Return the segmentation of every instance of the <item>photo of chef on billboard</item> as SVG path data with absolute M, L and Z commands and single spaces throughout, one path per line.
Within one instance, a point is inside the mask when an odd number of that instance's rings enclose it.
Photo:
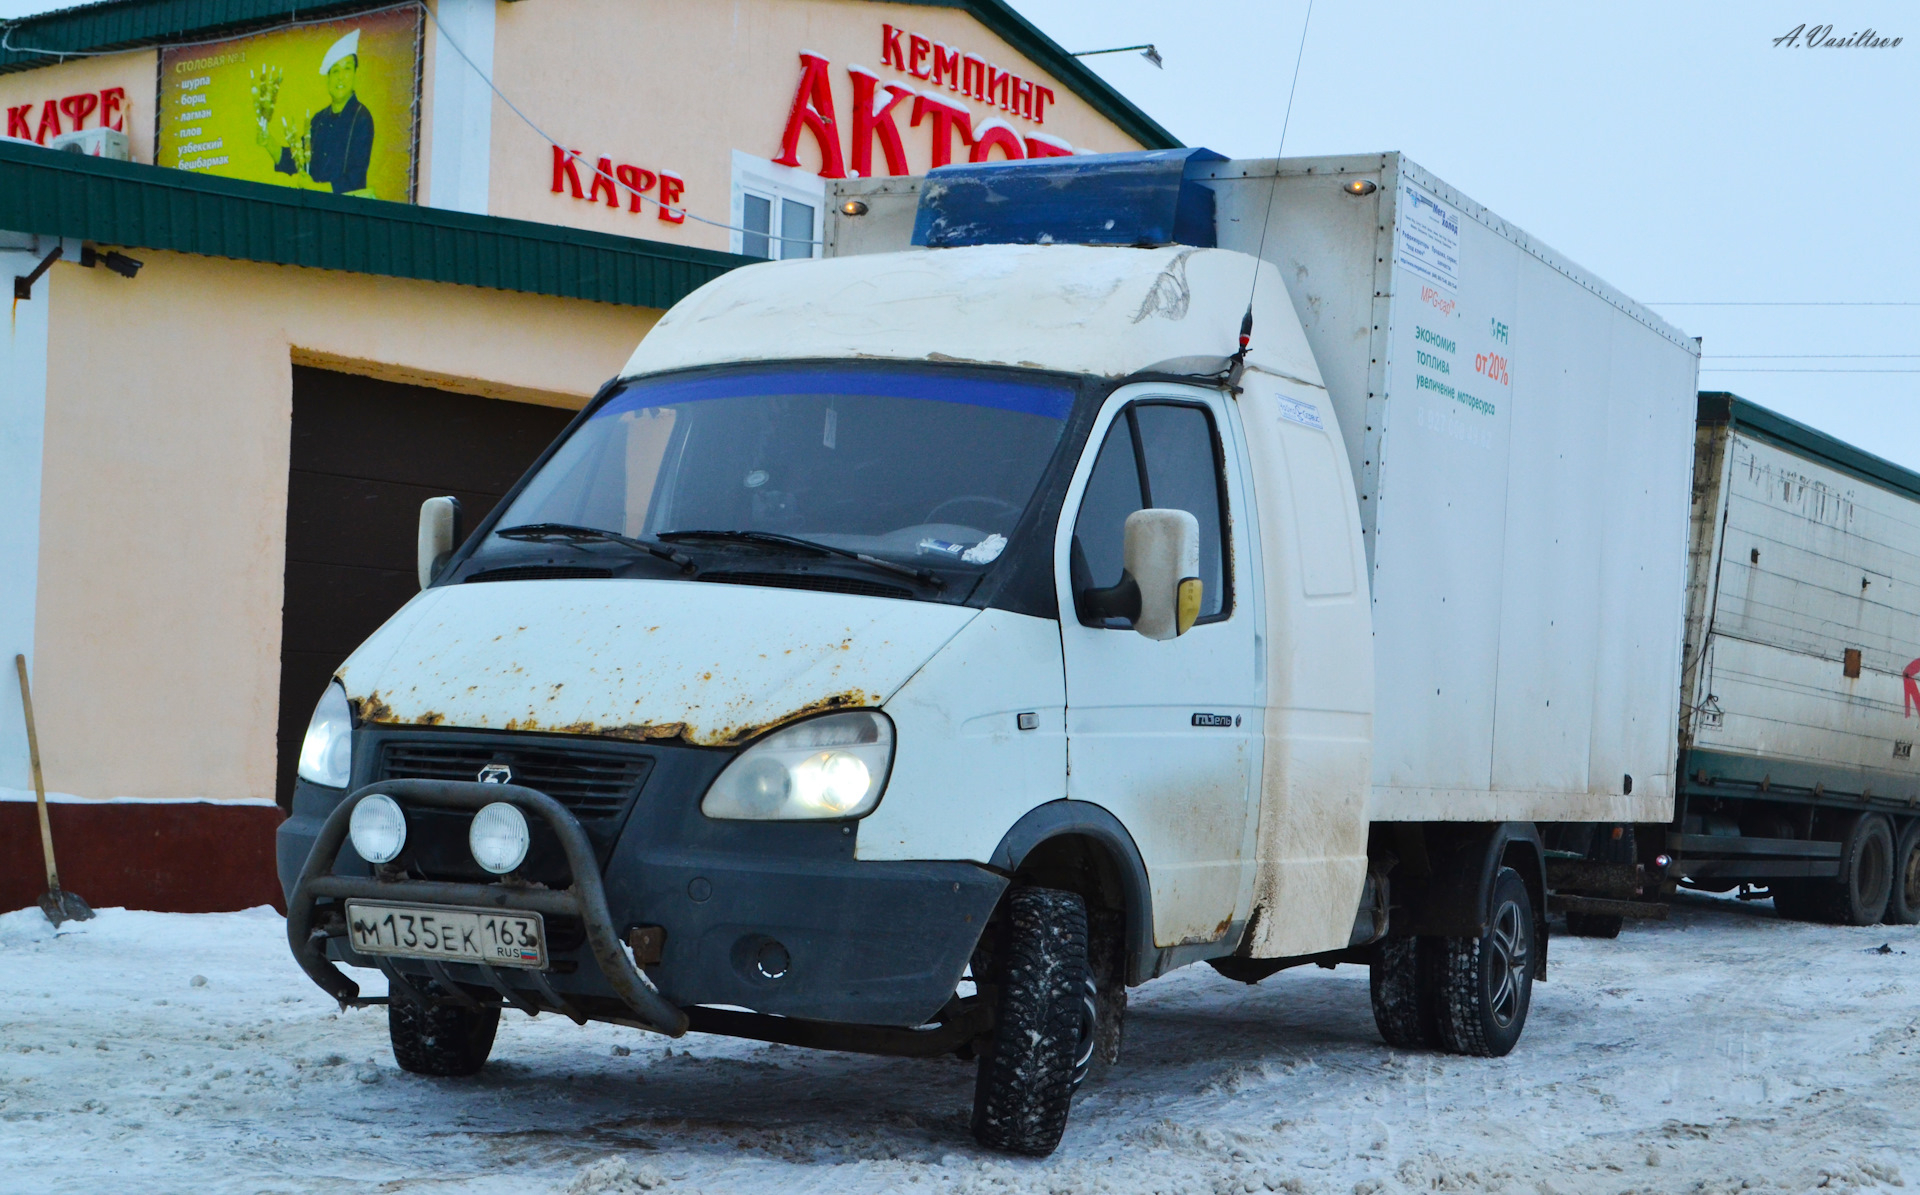
M 366 182 L 375 136 L 373 116 L 355 93 L 355 82 L 360 63 L 358 49 L 360 31 L 356 29 L 334 43 L 319 65 L 330 97 L 330 106 L 308 117 L 306 129 L 292 128 L 282 116 L 282 136 L 275 138 L 270 128 L 278 87 L 277 67 L 272 90 L 261 104 L 265 80 L 255 86 L 258 145 L 268 150 L 278 173 L 291 175 L 340 194 L 374 197 Z
M 410 6 L 260 34 L 223 43 L 162 52 L 157 163 L 165 166 L 353 197 L 413 201 L 416 86 L 419 32 L 417 9 Z

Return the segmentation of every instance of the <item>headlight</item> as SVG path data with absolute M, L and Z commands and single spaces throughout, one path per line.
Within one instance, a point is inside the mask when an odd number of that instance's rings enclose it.
M 517 868 L 525 859 L 530 843 L 529 827 L 524 814 L 514 805 L 504 802 L 494 802 L 482 808 L 475 816 L 470 826 L 469 843 L 473 857 L 484 869 L 495 874 L 506 874 Z
M 368 862 L 377 865 L 389 862 L 400 854 L 406 839 L 406 823 L 404 815 L 398 804 L 386 795 L 377 793 L 361 800 L 354 808 L 350 818 L 349 835 L 356 852 Z
M 300 778 L 328 787 L 343 788 L 350 782 L 352 715 L 343 687 L 336 681 L 329 683 L 313 714 L 300 752 L 298 774 Z
M 711 818 L 772 820 L 861 818 L 872 811 L 882 795 L 890 767 L 893 743 L 890 719 L 877 711 L 858 711 L 816 717 L 774 733 L 739 756 L 717 778 L 702 801 L 702 813 Z

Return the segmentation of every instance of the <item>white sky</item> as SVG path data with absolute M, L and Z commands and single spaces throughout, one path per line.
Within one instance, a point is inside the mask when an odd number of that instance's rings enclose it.
M 1920 71 L 1920 11 L 1902 3 L 1831 2 L 1821 11 L 1769 0 L 1735 5 L 1624 0 L 1601 7 L 1494 0 L 1471 4 L 1320 0 L 1314 11 L 1285 150 L 1293 155 L 1402 150 L 1439 176 L 1636 298 L 1655 304 L 1666 300 L 1907 301 L 1910 307 L 1657 307 L 1675 325 L 1706 340 L 1702 388 L 1732 390 L 1911 467 L 1920 465 L 1920 238 L 1897 210 L 1920 186 L 1912 112 Z M 1166 59 L 1161 71 L 1132 53 L 1087 60 L 1183 141 L 1235 156 L 1267 156 L 1276 151 L 1305 0 L 1013 0 L 1021 11 L 1071 51 L 1153 41 Z M 1869 25 L 1907 41 L 1890 50 L 1775 49 L 1771 40 L 1814 16 L 1845 36 Z M 0 18 L 59 7 L 40 0 L 0 0 Z M 1879 354 L 1874 357 L 1731 359 L 1731 354 Z M 1855 372 L 1731 372 L 1734 368 Z
M 1656 307 L 1674 326 L 1704 338 L 1702 389 L 1728 389 L 1909 466 L 1920 469 L 1920 238 L 1898 210 L 1920 187 L 1912 111 L 1920 70 L 1920 10 L 1908 4 L 1662 3 L 1632 0 L 1602 5 L 1321 0 L 1315 5 L 1286 143 L 1288 155 L 1398 150 L 1643 303 L 1666 300 L 1898 300 L 1911 307 Z M 1085 60 L 1183 141 L 1235 156 L 1271 156 L 1278 146 L 1305 0 L 1102 0 L 1013 0 L 1020 11 L 1072 51 L 1152 41 L 1166 60 L 1161 71 L 1134 53 Z M 1772 39 L 1815 17 L 1845 36 L 1870 25 L 1905 42 L 1889 50 L 1774 49 Z M 1725 359 L 1732 354 L 1916 354 L 1906 359 Z M 1901 369 L 1909 373 L 1734 373 L 1728 366 L 1786 369 Z

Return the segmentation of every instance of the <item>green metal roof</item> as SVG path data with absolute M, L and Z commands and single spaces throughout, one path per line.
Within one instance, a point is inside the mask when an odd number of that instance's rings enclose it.
M 501 289 L 663 309 L 711 279 L 754 258 L 552 225 L 282 187 L 58 151 L 0 140 L 0 229 L 89 240 L 98 243 Z
M 59 61 L 59 53 L 91 53 L 234 35 L 298 19 L 303 20 L 383 6 L 378 0 L 302 3 L 292 0 L 106 0 L 7 22 L 7 41 L 25 50 L 0 50 L 0 73 L 29 69 Z M 1147 149 L 1180 148 L 1180 141 L 1018 13 L 1004 0 L 889 0 L 917 6 L 951 8 L 965 12 L 1042 67 Z
M 1698 422 L 1705 424 L 1731 424 L 1735 429 L 1855 478 L 1920 501 L 1920 474 L 1728 392 L 1701 392 L 1698 397 Z

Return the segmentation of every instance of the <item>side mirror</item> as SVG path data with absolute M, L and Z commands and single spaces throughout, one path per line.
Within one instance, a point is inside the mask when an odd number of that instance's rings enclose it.
M 1083 617 L 1098 619 L 1117 617 L 1129 619 L 1137 632 L 1153 640 L 1169 640 L 1189 631 L 1199 615 L 1203 600 L 1203 584 L 1198 575 L 1198 522 L 1194 515 L 1184 510 L 1151 508 L 1129 514 L 1124 526 L 1123 573 L 1117 585 L 1103 589 L 1089 589 L 1076 596 Z
M 1196 517 L 1185 510 L 1148 508 L 1129 515 L 1124 526 L 1123 565 L 1139 589 L 1140 609 L 1134 620 L 1134 630 L 1152 640 L 1169 640 L 1187 632 L 1196 620 L 1202 606 L 1203 584 L 1199 577 L 1199 529 Z
M 430 585 L 447 563 L 458 541 L 461 508 L 457 498 L 444 496 L 425 499 L 420 510 L 417 545 L 417 564 L 419 584 L 423 590 Z

